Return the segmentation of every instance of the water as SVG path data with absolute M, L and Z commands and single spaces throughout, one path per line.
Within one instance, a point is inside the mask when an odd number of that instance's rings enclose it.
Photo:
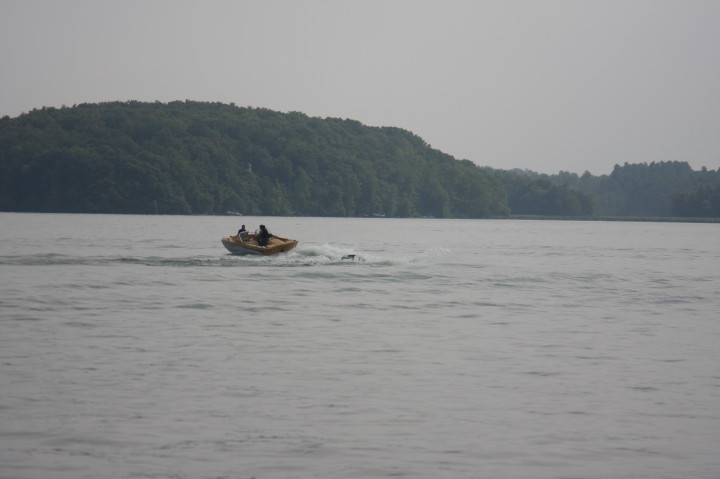
M 143 478 L 716 478 L 720 472 L 720 267 L 719 226 L 710 224 L 282 218 L 6 214 L 0 214 L 0 478 Z M 251 229 L 264 222 L 274 232 L 301 240 L 296 251 L 270 258 L 230 256 L 221 246 L 219 237 L 234 233 L 243 222 Z

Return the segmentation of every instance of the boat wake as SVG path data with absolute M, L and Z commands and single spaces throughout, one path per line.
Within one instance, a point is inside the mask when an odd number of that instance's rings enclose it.
M 288 252 L 272 256 L 238 255 L 226 254 L 186 256 L 133 256 L 103 255 L 81 256 L 58 254 L 23 256 L 0 256 L 0 264 L 11 265 L 41 266 L 70 265 L 104 266 L 115 264 L 174 267 L 222 267 L 255 266 L 295 267 L 324 265 L 333 266 L 392 266 L 434 264 L 441 262 L 448 252 L 442 248 L 412 255 L 398 256 L 389 258 L 379 253 L 369 252 L 338 245 L 323 244 L 321 245 L 305 245 Z
M 285 261 L 301 264 L 349 265 L 388 266 L 435 263 L 442 258 L 446 256 L 447 250 L 441 248 L 412 255 L 395 256 L 389 258 L 380 253 L 364 251 L 343 246 L 328 244 L 300 247 L 284 256 Z

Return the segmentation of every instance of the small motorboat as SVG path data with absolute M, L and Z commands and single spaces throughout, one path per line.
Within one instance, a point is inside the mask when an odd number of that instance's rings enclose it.
M 288 251 L 296 247 L 298 241 L 273 235 L 269 238 L 267 246 L 259 246 L 257 242 L 255 234 L 248 234 L 240 239 L 236 236 L 228 236 L 221 239 L 222 243 L 230 253 L 240 255 L 260 255 L 269 256 Z

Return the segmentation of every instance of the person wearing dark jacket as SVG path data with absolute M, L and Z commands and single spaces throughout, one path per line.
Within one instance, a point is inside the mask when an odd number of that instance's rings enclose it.
M 245 241 L 247 238 L 248 233 L 244 225 L 243 224 L 241 228 L 238 232 L 236 236 L 236 240 L 239 241 Z
M 259 246 L 267 246 L 269 240 L 273 235 L 269 232 L 265 226 L 266 225 L 260 225 L 260 230 L 257 236 L 257 241 Z

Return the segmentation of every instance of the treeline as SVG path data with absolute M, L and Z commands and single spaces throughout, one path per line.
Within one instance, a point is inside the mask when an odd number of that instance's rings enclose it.
M 594 176 L 587 172 L 582 175 L 562 171 L 556 175 L 548 175 L 526 170 L 499 170 L 485 168 L 488 172 L 501 181 L 506 188 L 509 206 L 513 214 L 520 215 L 622 217 L 707 217 L 720 218 L 720 171 L 706 170 L 694 171 L 687 162 L 654 162 L 649 164 L 645 163 L 616 165 L 610 175 Z
M 410 132 L 401 129 L 369 127 L 353 120 L 312 118 L 300 113 L 280 113 L 265 109 L 245 108 L 222 104 L 185 101 L 168 103 L 119 102 L 38 109 L 15 118 L 0 118 L 0 211 L 192 214 L 219 214 L 230 210 L 253 215 L 350 216 L 387 215 L 405 217 L 423 216 L 468 218 L 509 215 L 505 190 L 500 182 L 468 160 L 459 161 L 435 149 Z
M 223 104 L 185 101 L 167 103 L 117 102 L 35 110 L 15 118 L 0 118 L 0 211 L 165 214 L 220 214 L 232 210 L 248 215 L 349 216 L 385 215 L 398 217 L 477 218 L 528 215 L 579 217 L 720 217 L 720 171 L 693 171 L 687 162 L 666 162 L 617 165 L 609 175 L 597 176 L 564 172 L 549 176 L 530 171 L 481 168 L 466 160 L 458 160 L 437 150 L 412 133 L 398 128 L 366 126 L 354 120 L 313 118 L 298 112 L 285 113 Z
M 675 193 L 672 197 L 672 203 L 673 215 L 681 217 L 705 217 L 720 218 L 720 184 L 712 185 L 706 184 L 702 184 L 692 190 Z
M 508 205 L 512 213 L 516 215 L 531 215 L 554 216 L 588 217 L 593 215 L 595 211 L 595 201 L 593 196 L 589 193 L 581 191 L 566 184 L 559 184 L 550 177 L 545 175 L 517 170 L 500 170 L 489 168 L 484 169 L 500 181 L 506 189 L 508 200 Z
M 687 162 L 673 161 L 616 165 L 609 175 L 596 176 L 586 173 L 580 176 L 573 173 L 561 172 L 551 178 L 556 183 L 566 185 L 593 195 L 596 203 L 595 215 L 603 216 L 666 217 L 720 217 L 720 204 L 717 189 L 720 184 L 720 169 L 715 171 L 704 168 L 699 171 L 694 171 Z

